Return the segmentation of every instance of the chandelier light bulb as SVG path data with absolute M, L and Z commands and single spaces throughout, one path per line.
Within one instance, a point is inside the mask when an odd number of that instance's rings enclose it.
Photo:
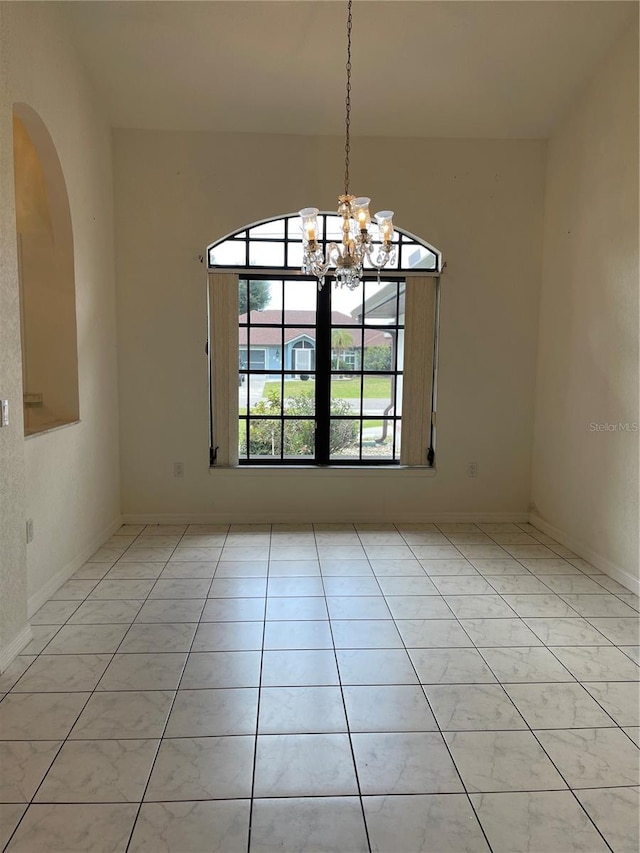
M 353 214 L 358 226 L 359 231 L 367 230 L 371 222 L 369 210 L 370 198 L 364 197 L 359 197 L 354 199 L 352 206 Z
M 389 210 L 381 211 L 375 214 L 375 217 L 382 241 L 386 243 L 392 241 L 394 235 L 393 222 L 393 218 L 394 212 Z
M 299 211 L 302 222 L 302 228 L 306 242 L 316 242 L 318 231 L 318 221 L 317 217 L 319 212 L 318 208 L 305 208 Z

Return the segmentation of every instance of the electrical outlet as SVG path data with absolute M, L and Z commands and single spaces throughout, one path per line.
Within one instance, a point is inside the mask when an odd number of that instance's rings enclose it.
M 468 477 L 473 478 L 478 477 L 478 466 L 476 462 L 470 462 L 467 469 Z
M 175 462 L 173 470 L 174 470 L 174 478 L 184 478 L 184 463 L 180 462 Z
M 34 537 L 34 528 L 33 519 L 26 519 L 26 540 L 27 544 L 32 542 Z

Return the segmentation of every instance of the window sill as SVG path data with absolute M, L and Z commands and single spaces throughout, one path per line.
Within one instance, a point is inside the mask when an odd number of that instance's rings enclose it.
M 369 466 L 365 467 L 355 466 L 277 466 L 237 466 L 231 467 L 213 466 L 209 467 L 209 474 L 215 476 L 221 472 L 237 472 L 242 476 L 255 475 L 269 477 L 294 477 L 302 474 L 306 476 L 321 477 L 408 477 L 431 478 L 436 476 L 437 471 L 436 467 L 380 466 Z
M 76 425 L 80 423 L 80 419 L 70 421 L 60 421 L 51 423 L 51 425 L 45 426 L 31 432 L 25 432 L 24 436 L 25 440 L 36 438 L 40 436 L 64 429 L 68 427 Z

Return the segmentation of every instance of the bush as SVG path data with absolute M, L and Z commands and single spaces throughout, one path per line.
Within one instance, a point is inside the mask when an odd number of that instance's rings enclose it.
M 281 451 L 281 422 L 279 418 L 281 410 L 280 394 L 276 389 L 268 392 L 267 396 L 252 407 L 250 415 L 250 434 L 249 453 L 250 457 L 263 456 L 279 456 Z M 299 416 L 299 420 L 284 421 L 284 456 L 302 456 L 313 455 L 315 451 L 315 399 L 307 394 L 296 394 L 285 398 L 284 408 L 287 415 Z M 357 425 L 351 420 L 330 422 L 330 453 L 334 454 L 350 446 L 356 441 L 358 433 Z M 330 411 L 332 415 L 351 415 L 351 407 L 347 401 L 339 399 L 332 401 Z M 240 451 L 241 455 L 246 454 L 246 436 L 241 436 Z M 252 419 L 251 414 L 260 415 L 271 415 L 272 419 Z
M 364 361 L 366 370 L 392 370 L 392 351 L 390 346 L 379 346 L 371 346 L 365 348 Z

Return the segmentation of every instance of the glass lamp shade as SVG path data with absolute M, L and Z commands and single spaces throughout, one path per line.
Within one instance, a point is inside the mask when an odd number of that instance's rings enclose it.
M 394 212 L 389 210 L 381 211 L 375 214 L 375 218 L 380 232 L 380 238 L 385 242 L 390 242 L 393 238 L 394 234 L 393 223 L 393 218 Z
M 370 198 L 364 197 L 358 197 L 353 200 L 351 207 L 352 215 L 360 231 L 367 229 L 371 221 L 369 209 Z
M 317 217 L 319 212 L 319 208 L 304 208 L 298 212 L 302 220 L 301 225 L 306 242 L 316 241 L 318 237 L 318 221 Z

